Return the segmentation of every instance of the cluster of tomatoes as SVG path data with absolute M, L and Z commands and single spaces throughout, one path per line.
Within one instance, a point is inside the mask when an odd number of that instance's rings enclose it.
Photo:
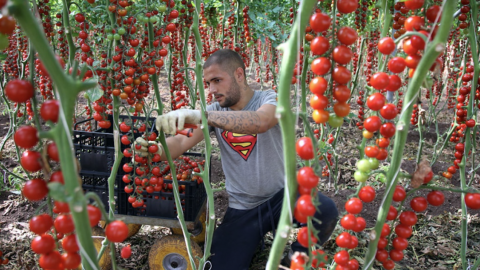
M 79 254 L 80 249 L 73 221 L 69 211 L 68 203 L 59 202 L 55 202 L 54 212 L 58 213 L 57 217 L 53 220 L 51 215 L 47 214 L 41 214 L 33 217 L 29 222 L 30 230 L 36 234 L 31 243 L 31 250 L 40 255 L 39 264 L 43 269 L 77 269 L 81 264 L 81 258 Z M 128 235 L 128 226 L 122 221 L 117 220 L 109 223 L 105 229 L 105 234 L 108 240 L 115 243 L 124 241 Z M 89 222 L 91 227 L 97 226 L 102 216 L 100 211 L 96 206 L 88 205 Z M 61 248 L 57 245 L 57 241 L 61 244 Z
M 375 56 L 376 52 L 378 38 L 379 34 L 378 31 L 372 31 L 367 38 L 367 56 L 365 60 L 364 67 L 364 73 L 368 86 L 370 86 L 370 80 L 372 75 L 372 71 L 377 67 L 378 61 Z M 359 107 L 357 116 L 359 120 L 356 124 L 359 130 L 363 130 L 363 126 L 365 111 L 364 113 L 365 107 L 365 92 L 363 89 L 359 89 L 358 96 L 356 102 Z
M 75 228 L 68 203 L 55 200 L 53 211 L 56 215 L 55 219 L 49 214 L 41 214 L 34 217 L 29 222 L 30 230 L 37 235 L 32 241 L 31 247 L 34 252 L 40 255 L 39 262 L 40 266 L 45 269 L 74 269 L 80 266 L 81 259 L 75 233 Z M 23 168 L 28 172 L 37 174 L 43 170 L 44 174 L 50 174 L 48 183 L 57 183 L 62 185 L 65 183 L 61 170 L 55 170 L 51 172 L 46 168 L 51 168 L 49 161 L 56 164 L 60 161 L 57 147 L 54 142 L 49 142 L 44 146 L 39 144 L 38 129 L 29 125 L 18 127 L 14 135 L 14 140 L 17 146 L 25 150 L 22 154 L 20 161 Z M 34 96 L 34 89 L 28 81 L 20 80 L 12 80 L 7 83 L 5 91 L 6 96 L 13 102 L 23 103 Z M 46 180 L 40 177 L 36 177 L 26 182 L 22 189 L 22 193 L 29 201 L 37 201 L 44 200 L 49 192 Z M 59 107 L 58 100 L 48 100 L 41 105 L 40 115 L 44 121 L 54 123 L 58 122 Z M 122 221 L 113 221 L 109 226 L 107 237 L 112 242 L 122 242 L 127 236 L 123 237 L 122 230 L 126 229 L 128 235 L 128 229 Z M 91 226 L 97 225 L 102 216 L 100 209 L 92 205 L 88 205 L 88 212 Z M 63 255 L 58 249 L 56 242 L 62 238 Z M 39 151 L 43 148 L 43 152 Z M 31 150 L 37 148 L 38 150 Z
M 351 80 L 351 72 L 344 66 L 351 62 L 353 55 L 351 50 L 348 46 L 354 44 L 358 37 L 357 31 L 349 27 L 342 27 L 337 31 L 336 36 L 338 40 L 341 44 L 330 50 L 330 42 L 326 37 L 326 31 L 331 27 L 331 17 L 325 13 L 319 12 L 315 12 L 310 19 L 310 26 L 313 31 L 317 33 L 323 32 L 324 35 L 315 37 L 311 42 L 310 47 L 313 55 L 327 55 L 313 60 L 311 67 L 313 73 L 318 76 L 311 80 L 309 87 L 313 95 L 310 100 L 310 106 L 314 109 L 312 116 L 315 122 L 324 124 L 328 121 L 329 125 L 333 127 L 340 127 L 343 123 L 343 118 L 349 114 L 350 110 L 350 106 L 347 102 L 351 94 L 350 90 L 346 84 Z M 326 110 L 329 104 L 329 98 L 325 96 L 328 86 L 327 80 L 320 76 L 330 73 L 335 83 L 332 94 L 333 98 L 337 101 L 333 106 L 334 114 L 329 114 Z M 358 5 L 358 1 L 343 1 L 336 4 L 340 13 L 349 13 L 354 12 Z M 337 65 L 332 67 L 330 56 Z
M 365 29 L 367 22 L 368 10 L 368 6 L 370 6 L 372 2 L 371 0 L 366 0 L 368 1 L 361 1 L 361 8 L 356 9 L 355 12 L 356 16 L 355 17 L 355 25 L 357 30 L 360 31 L 363 29 Z M 371 19 L 374 20 L 374 18 Z
M 316 211 L 316 208 L 314 204 L 314 199 L 311 195 L 312 191 L 316 191 L 316 188 L 319 182 L 319 178 L 315 173 L 313 168 L 309 166 L 304 166 L 298 170 L 297 174 L 298 190 L 300 196 L 297 200 L 294 211 L 294 216 L 297 221 L 301 223 L 307 223 L 308 217 L 313 217 Z M 296 141 L 296 154 L 303 160 L 309 160 L 314 159 L 315 155 L 311 138 L 307 137 L 303 137 Z M 318 240 L 312 231 L 309 233 L 308 227 L 306 226 L 298 230 L 297 239 L 300 244 L 305 247 L 309 247 L 309 240 L 314 244 L 318 242 Z M 322 250 L 317 249 L 313 253 L 315 258 L 312 262 L 312 267 L 323 267 L 328 259 Z M 303 255 L 298 254 L 292 257 L 290 269 L 302 269 L 308 260 L 308 256 L 306 259 Z
M 159 195 L 152 193 L 159 192 L 171 193 L 173 189 L 171 170 L 167 162 L 161 162 L 161 157 L 158 153 L 159 147 L 155 142 L 148 146 L 148 156 L 140 156 L 136 151 L 140 149 L 140 145 L 136 144 L 137 149 L 132 149 L 131 146 L 135 133 L 144 133 L 145 140 L 154 141 L 158 135 L 154 132 L 149 133 L 145 131 L 145 123 L 136 123 L 137 127 L 132 130 L 132 126 L 122 122 L 119 127 L 122 132 L 127 134 L 122 135 L 121 142 L 124 146 L 123 154 L 127 158 L 132 158 L 132 163 L 124 163 L 121 168 L 125 174 L 122 176 L 122 180 L 126 185 L 124 190 L 127 194 L 131 194 L 127 200 L 134 208 L 138 208 L 140 212 L 146 211 L 146 197 L 154 195 L 153 199 L 160 199 Z M 204 165 L 204 159 L 186 156 L 174 160 L 177 180 L 182 181 L 196 181 L 198 185 L 204 182 L 202 178 L 191 174 L 200 172 L 199 165 Z M 179 185 L 179 193 L 185 192 L 185 185 Z
M 394 269 L 395 263 L 403 259 L 403 252 L 408 246 L 408 239 L 412 234 L 412 228 L 417 222 L 417 216 L 415 212 L 422 212 L 426 210 L 429 204 L 433 206 L 439 206 L 443 204 L 444 200 L 444 194 L 440 191 L 433 190 L 427 195 L 427 199 L 421 196 L 413 197 L 410 202 L 410 206 L 414 211 L 403 210 L 399 215 L 399 209 L 391 205 L 386 218 L 387 222 L 391 221 L 391 224 L 385 223 L 380 234 L 377 246 L 376 260 L 383 264 L 385 269 Z M 396 185 L 393 195 L 393 202 L 402 203 L 406 198 L 406 192 L 403 186 Z M 368 194 L 372 191 L 366 191 L 365 188 L 370 189 L 372 188 L 367 186 L 360 190 L 359 197 L 362 201 L 367 202 L 374 199 Z M 433 177 L 433 173 L 431 169 L 423 179 L 423 184 L 429 183 Z M 394 228 L 395 236 L 392 230 Z

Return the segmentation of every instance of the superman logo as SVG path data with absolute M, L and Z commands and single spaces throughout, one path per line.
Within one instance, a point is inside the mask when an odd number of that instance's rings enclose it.
M 229 146 L 239 154 L 240 154 L 242 158 L 246 161 L 251 153 L 257 141 L 257 135 L 255 134 L 243 134 L 235 133 L 227 131 L 223 131 L 222 134 L 222 138 L 226 141 Z

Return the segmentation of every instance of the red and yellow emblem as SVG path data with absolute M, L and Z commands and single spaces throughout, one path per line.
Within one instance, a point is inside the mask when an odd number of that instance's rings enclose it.
M 231 148 L 241 155 L 242 158 L 246 161 L 251 153 L 257 141 L 257 134 L 244 134 L 236 133 L 225 131 L 222 132 L 222 137 L 227 143 Z

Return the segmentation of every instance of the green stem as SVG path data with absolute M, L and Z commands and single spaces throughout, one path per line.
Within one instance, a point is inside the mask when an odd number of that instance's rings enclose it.
M 297 189 L 296 172 L 296 156 L 291 154 L 295 148 L 295 117 L 291 110 L 290 103 L 290 89 L 291 79 L 293 75 L 293 68 L 296 60 L 298 49 L 298 40 L 303 37 L 307 23 L 310 17 L 310 13 L 316 2 L 315 0 L 306 0 L 301 2 L 299 8 L 300 12 L 293 26 L 289 39 L 284 43 L 280 45 L 280 49 L 284 52 L 280 73 L 283 75 L 279 78 L 278 103 L 276 112 L 279 116 L 279 120 L 282 136 L 286 180 L 285 193 L 283 203 L 281 216 L 277 228 L 277 233 L 275 237 L 266 267 L 266 269 L 271 270 L 277 269 L 292 226 L 292 219 L 293 207 L 295 202 Z
M 420 87 L 430 68 L 440 53 L 444 51 L 452 23 L 453 11 L 456 5 L 456 1 L 452 1 L 444 0 L 443 7 L 442 19 L 435 38 L 427 47 L 421 60 L 408 87 L 402 109 L 397 126 L 397 132 L 395 138 L 394 148 L 391 165 L 387 174 L 386 191 L 378 213 L 375 229 L 372 235 L 380 236 L 381 231 L 387 215 L 392 200 L 394 188 L 398 180 L 397 174 L 398 174 L 403 157 L 403 153 L 410 124 L 410 118 L 413 108 L 413 102 L 419 93 Z M 371 269 L 373 264 L 377 248 L 379 237 L 374 237 L 369 246 L 365 259 L 365 264 L 364 269 Z
M 65 34 L 65 36 L 67 39 L 69 50 L 69 57 L 68 62 L 70 66 L 72 65 L 75 59 L 75 53 L 76 49 L 72 36 L 72 31 L 70 26 L 69 17 L 69 4 L 70 0 L 63 0 L 63 15 L 62 15 Z
M 424 143 L 423 134 L 422 119 L 420 119 L 419 118 L 418 123 L 419 141 L 418 146 L 416 160 L 416 164 L 419 164 L 422 154 Z
M 478 57 L 476 34 L 477 30 L 477 21 L 473 19 L 477 17 L 477 5 L 475 1 L 471 1 L 470 5 L 472 9 L 472 20 L 470 23 L 469 32 L 469 36 L 468 36 L 471 49 L 474 66 L 474 75 L 470 95 L 470 99 L 467 108 L 468 108 L 467 119 L 472 119 L 474 112 L 474 103 L 477 86 L 477 78 L 479 77 L 480 69 Z M 461 200 L 462 218 L 461 223 L 461 237 L 462 235 L 460 254 L 463 269 L 467 269 L 468 261 L 466 257 L 467 249 L 468 232 L 467 227 L 467 208 L 465 202 L 465 193 L 461 193 Z M 472 144 L 471 128 L 467 127 L 465 134 L 466 139 L 465 142 L 465 148 L 464 155 L 461 162 L 459 163 L 460 179 L 460 185 L 461 189 L 467 189 L 466 176 L 466 164 Z
M 192 28 L 191 28 L 195 38 L 195 47 L 196 45 L 195 53 L 196 55 L 195 70 L 196 87 L 199 93 L 202 116 L 202 131 L 204 136 L 205 146 L 205 157 L 204 176 L 203 178 L 207 196 L 207 210 L 208 215 L 206 221 L 206 238 L 204 246 L 204 255 L 200 262 L 200 266 L 202 269 L 204 263 L 210 255 L 210 251 L 212 243 L 212 237 L 214 232 L 215 226 L 214 196 L 209 177 L 210 173 L 211 151 L 212 147 L 207 124 L 208 122 L 205 114 L 206 108 L 206 101 L 204 87 L 202 77 L 203 77 L 202 54 L 202 50 L 203 46 L 199 30 L 199 14 L 200 0 L 195 0 L 196 11 L 194 17 Z
M 165 137 L 164 133 L 160 131 L 159 138 L 168 161 L 170 168 L 172 179 L 174 198 L 177 209 L 182 209 L 181 204 L 179 189 L 178 181 L 176 175 L 176 167 L 173 161 L 168 148 Z M 185 229 L 186 227 L 183 211 L 177 211 L 177 216 L 181 226 L 186 244 L 186 246 L 192 268 L 195 270 L 198 268 L 195 264 L 195 259 L 192 255 L 190 233 Z

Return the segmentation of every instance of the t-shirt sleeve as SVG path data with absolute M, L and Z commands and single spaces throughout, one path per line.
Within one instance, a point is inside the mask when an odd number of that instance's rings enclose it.
M 269 104 L 277 106 L 277 93 L 273 90 L 268 90 L 267 92 L 266 90 L 262 101 L 262 105 Z

